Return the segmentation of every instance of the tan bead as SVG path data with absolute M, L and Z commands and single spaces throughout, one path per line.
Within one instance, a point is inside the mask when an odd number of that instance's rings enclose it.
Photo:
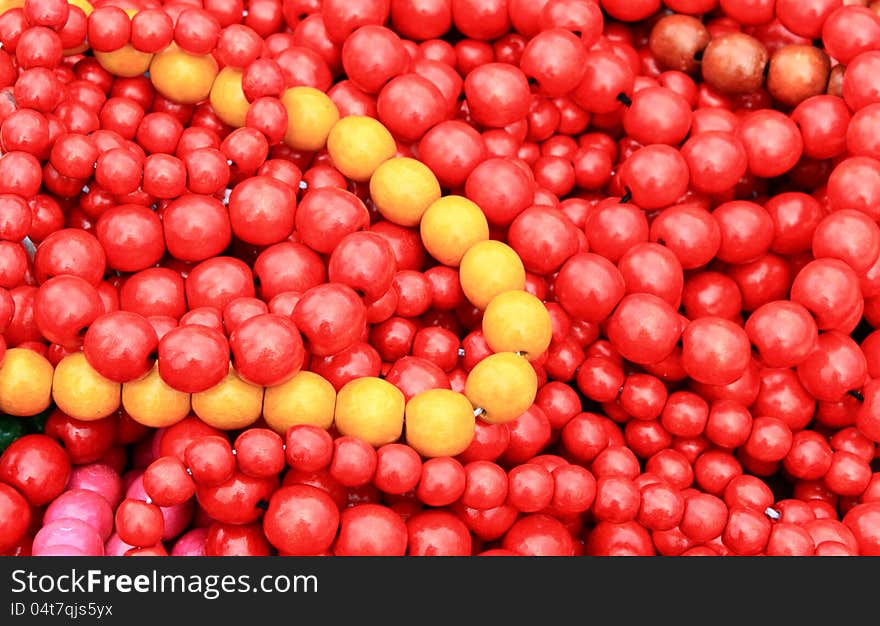
M 676 70 L 689 73 L 696 73 L 700 65 L 698 58 L 712 39 L 710 34 L 702 22 L 692 16 L 675 14 L 666 16 L 657 21 L 651 32 L 649 40 L 649 46 L 652 53 L 661 67 L 666 70 Z
M 775 100 L 789 107 L 794 107 L 807 98 L 824 93 L 828 84 L 830 69 L 830 59 L 824 51 L 810 45 L 787 45 L 775 52 L 771 58 L 766 84 L 768 90 Z
M 764 80 L 764 73 L 768 60 L 768 53 L 763 44 L 753 37 L 742 33 L 731 33 L 713 39 L 705 49 L 702 60 L 702 74 L 705 81 L 716 90 L 728 94 L 747 94 L 755 92 L 762 87 Z
M 831 69 L 826 90 L 826 94 L 835 96 L 842 97 L 842 91 L 843 77 L 846 69 L 844 65 L 840 64 L 835 66 Z

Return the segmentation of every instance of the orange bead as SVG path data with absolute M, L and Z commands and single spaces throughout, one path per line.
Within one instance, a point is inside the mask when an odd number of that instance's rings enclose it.
M 109 416 L 119 408 L 121 385 L 102 376 L 87 361 L 83 352 L 75 352 L 63 358 L 55 367 L 52 389 L 52 395 L 56 405 L 65 413 L 73 418 L 85 421 L 98 420 Z
M 427 251 L 436 259 L 446 265 L 457 267 L 468 250 L 476 244 L 489 239 L 489 228 L 485 215 L 475 203 L 461 196 L 449 195 L 438 199 L 429 206 L 422 217 L 420 228 L 422 241 Z
M 353 115 L 342 118 L 333 126 L 327 139 L 327 149 L 336 168 L 345 176 L 359 182 L 367 181 L 381 164 L 394 156 L 397 148 L 393 136 L 380 122 L 370 117 Z
M 552 336 L 552 323 L 549 313 L 540 299 L 525 291 L 515 290 L 502 293 L 493 298 L 486 308 L 482 322 L 482 330 L 489 347 L 496 352 L 520 352 L 530 360 L 537 360 L 549 347 Z
M 94 56 L 102 67 L 115 76 L 124 77 L 134 77 L 142 75 L 150 69 L 154 55 L 136 50 L 132 45 L 128 44 L 117 50 L 106 52 L 94 51 Z
M 222 430 L 233 430 L 242 429 L 256 422 L 262 414 L 263 388 L 245 381 L 240 378 L 231 366 L 228 373 L 222 381 L 213 387 L 204 391 L 192 394 L 192 410 L 201 420 L 209 425 Z
M 404 417 L 405 399 L 401 391 L 387 381 L 373 377 L 364 377 L 350 381 L 340 389 L 336 399 L 335 416 L 335 424 L 340 433 L 344 435 L 357 437 L 376 447 L 396 441 L 401 435 Z
M 267 424 L 279 434 L 284 434 L 290 426 L 303 424 L 327 429 L 333 424 L 336 399 L 336 392 L 332 384 L 319 375 L 309 371 L 300 371 L 291 379 L 281 384 L 266 388 L 263 403 L 263 416 Z
M 146 376 L 140 379 L 123 383 L 122 388 L 122 403 L 125 410 L 136 422 L 149 427 L 158 428 L 170 426 L 182 420 L 191 412 L 191 398 L 190 394 L 173 389 L 164 382 L 158 372 L 158 363 Z
M 514 420 L 526 411 L 534 402 L 537 391 L 537 375 L 529 362 L 523 357 L 511 352 L 501 352 L 489 356 L 482 360 L 469 372 L 465 385 L 465 394 L 474 407 L 483 409 L 480 418 L 489 423 L 505 423 Z
M 216 114 L 224 123 L 235 128 L 244 127 L 249 104 L 242 89 L 242 71 L 229 67 L 224 67 L 216 76 L 210 89 L 210 103 Z
M 472 405 L 464 395 L 447 389 L 432 389 L 420 393 L 411 398 L 406 407 L 406 442 L 424 457 L 456 456 L 468 448 L 473 438 L 475 430 L 475 420 Z
M 410 227 L 418 225 L 424 213 L 431 204 L 441 197 L 441 189 L 436 177 L 426 165 L 412 158 L 398 157 L 387 160 L 377 168 L 370 179 L 370 194 L 374 204 L 381 215 L 391 222 L 404 226 Z
M 287 128 L 284 139 L 285 144 L 297 150 L 316 151 L 324 148 L 331 130 L 339 119 L 339 113 L 337 107 L 329 97 L 321 91 L 311 87 L 303 86 L 297 86 L 285 90 L 281 97 L 281 102 L 286 108 L 288 117 Z
M 485 309 L 496 296 L 507 291 L 524 289 L 526 278 L 525 268 L 520 258 L 512 248 L 500 241 L 488 240 L 477 243 L 468 250 L 462 258 L 459 269 L 461 285 L 465 295 L 472 304 L 481 309 Z
M 23 348 L 10 348 L 0 362 L 0 411 L 7 414 L 20 417 L 36 415 L 50 406 L 53 378 L 53 367 L 47 359 L 35 351 Z
M 160 94 L 172 101 L 184 104 L 194 104 L 205 100 L 211 92 L 212 86 L 218 73 L 217 63 L 211 55 L 192 55 L 173 44 L 161 52 L 155 55 L 150 66 L 150 78 L 153 85 Z

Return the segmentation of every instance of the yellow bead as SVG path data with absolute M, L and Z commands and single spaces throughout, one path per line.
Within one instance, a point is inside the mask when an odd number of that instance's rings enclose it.
M 492 239 L 478 243 L 471 247 L 460 260 L 460 281 L 464 294 L 474 306 L 483 309 L 498 295 L 507 291 L 524 289 L 526 277 L 524 266 L 520 258 L 514 250 L 504 243 Z
M 533 403 L 537 392 L 537 375 L 529 362 L 523 357 L 511 352 L 501 352 L 489 356 L 478 363 L 468 375 L 465 385 L 465 394 L 475 408 L 481 408 L 484 412 L 479 417 L 489 423 L 504 423 L 514 420 L 527 410 Z
M 94 51 L 94 56 L 101 66 L 113 75 L 121 77 L 134 77 L 142 75 L 150 69 L 154 55 L 136 50 L 131 44 L 127 44 L 121 48 L 108 52 Z
M 21 8 L 24 4 L 24 0 L 0 0 L 0 15 L 12 9 L 17 8 Z
M 205 391 L 192 394 L 191 402 L 193 411 L 201 420 L 209 425 L 222 430 L 233 430 L 245 428 L 258 420 L 262 413 L 263 395 L 263 388 L 245 381 L 240 378 L 231 366 L 228 374 L 220 383 Z
M 327 429 L 333 424 L 336 399 L 336 392 L 332 384 L 319 375 L 309 371 L 300 371 L 291 379 L 281 384 L 266 388 L 263 405 L 263 416 L 267 424 L 279 434 L 284 434 L 291 426 L 305 424 Z
M 0 362 L 0 412 L 19 417 L 36 415 L 50 406 L 53 377 L 53 367 L 47 359 L 35 351 L 23 348 L 10 348 Z
M 329 133 L 339 119 L 338 109 L 331 99 L 324 93 L 317 89 L 305 86 L 298 86 L 287 89 L 282 95 L 281 100 L 287 111 L 288 117 L 288 123 L 284 141 L 289 147 L 299 150 L 312 151 L 318 151 L 325 147 Z
M 173 44 L 164 50 L 156 54 L 150 66 L 150 78 L 153 85 L 160 94 L 172 101 L 184 104 L 194 104 L 205 100 L 212 91 L 212 85 L 218 75 L 218 65 L 211 55 L 192 55 Z
M 104 377 L 91 367 L 82 352 L 77 352 L 64 357 L 55 367 L 52 389 L 53 399 L 58 408 L 71 417 L 84 421 L 91 421 L 105 418 L 119 409 L 121 385 Z
M 145 377 L 122 384 L 122 403 L 125 410 L 134 420 L 143 425 L 150 427 L 158 428 L 170 426 L 182 420 L 191 412 L 191 398 L 190 394 L 178 391 L 167 385 L 160 377 L 158 371 L 158 364 Z
M 370 194 L 374 204 L 381 215 L 391 222 L 404 226 L 410 227 L 418 225 L 424 213 L 431 204 L 441 197 L 441 189 L 436 177 L 428 167 L 419 161 L 411 158 L 399 157 L 387 160 L 377 168 L 370 179 Z
M 244 126 L 249 105 L 242 88 L 242 71 L 229 67 L 224 67 L 217 75 L 210 89 L 210 102 L 217 116 L 227 125 L 237 128 Z
M 473 439 L 475 428 L 475 419 L 472 405 L 466 397 L 460 393 L 445 389 L 433 389 L 414 395 L 406 405 L 406 442 L 424 457 L 455 456 L 467 449 Z
M 550 344 L 552 336 L 552 323 L 549 313 L 541 300 L 526 291 L 516 290 L 502 293 L 493 298 L 485 310 L 482 322 L 482 331 L 489 347 L 495 352 L 521 352 L 530 360 L 536 360 L 546 351 Z
M 455 267 L 459 265 L 465 253 L 476 244 L 489 239 L 489 229 L 487 220 L 481 209 L 473 202 L 461 196 L 451 195 L 440 198 L 432 203 L 425 212 L 420 223 L 420 232 L 422 241 L 429 253 L 443 264 Z
M 340 389 L 336 399 L 335 416 L 335 425 L 342 435 L 357 437 L 376 447 L 396 441 L 401 436 L 405 406 L 405 399 L 401 391 L 387 381 L 373 377 L 365 377 L 350 381 Z
M 89 0 L 68 0 L 68 5 L 75 6 L 82 9 L 87 18 L 94 10 L 93 6 Z
M 327 148 L 334 165 L 344 175 L 356 181 L 367 181 L 381 164 L 394 156 L 396 152 L 396 144 L 390 132 L 376 119 L 364 116 L 346 116 L 338 121 L 331 130 L 327 139 Z

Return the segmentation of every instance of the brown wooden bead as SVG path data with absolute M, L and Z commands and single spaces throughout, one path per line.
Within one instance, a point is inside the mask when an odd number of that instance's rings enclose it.
M 827 87 L 826 94 L 835 96 L 842 97 L 842 91 L 843 77 L 846 69 L 844 65 L 838 64 L 831 69 Z
M 768 53 L 763 44 L 753 37 L 742 33 L 731 33 L 714 38 L 705 49 L 702 60 L 702 74 L 705 81 L 716 90 L 729 94 L 745 94 L 754 92 L 763 85 L 765 68 L 768 61 Z
M 812 96 L 823 94 L 827 88 L 830 70 L 830 59 L 824 51 L 810 45 L 788 45 L 775 52 L 771 58 L 766 83 L 767 89 L 776 101 L 790 107 L 794 107 L 804 100 Z
M 649 48 L 662 68 L 666 70 L 676 70 L 688 73 L 696 73 L 700 66 L 699 57 L 711 40 L 711 36 L 702 22 L 692 16 L 675 14 L 666 16 L 657 21 L 651 32 L 649 40 Z

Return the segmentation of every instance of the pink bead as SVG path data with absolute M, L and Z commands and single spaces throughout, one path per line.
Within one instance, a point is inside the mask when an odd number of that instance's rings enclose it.
M 84 521 L 97 531 L 101 537 L 102 541 L 106 541 L 110 536 L 113 530 L 114 520 L 114 512 L 110 505 L 105 498 L 96 492 L 83 489 L 73 489 L 60 494 L 48 507 L 43 518 L 44 525 L 56 520 L 64 518 L 72 518 Z
M 123 490 L 121 477 L 108 465 L 97 462 L 79 466 L 74 466 L 67 486 L 67 490 L 80 489 L 92 491 L 99 494 L 105 498 L 112 508 L 116 507 L 122 499 Z
M 124 556 L 125 552 L 134 547 L 126 543 L 119 538 L 118 534 L 113 533 L 104 545 L 105 556 Z
M 72 556 L 78 557 L 83 556 L 92 556 L 75 547 L 67 545 L 56 545 L 47 547 L 39 556 L 53 556 L 57 557 Z
M 133 483 L 137 479 L 143 475 L 143 469 L 131 469 L 122 474 L 122 484 L 123 494 L 125 494 Z
M 51 556 L 55 547 L 60 546 L 76 549 L 88 556 L 104 556 L 104 545 L 98 532 L 91 526 L 85 522 L 75 518 L 59 518 L 42 527 L 33 540 L 32 552 L 33 556 Z
M 205 543 L 208 532 L 207 528 L 195 528 L 182 535 L 176 542 L 171 552 L 171 556 L 205 556 Z

